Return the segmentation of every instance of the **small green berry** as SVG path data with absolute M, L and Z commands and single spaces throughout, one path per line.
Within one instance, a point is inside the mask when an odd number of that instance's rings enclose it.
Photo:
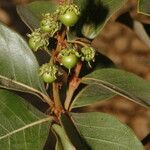
M 95 59 L 95 54 L 96 52 L 94 48 L 90 47 L 83 47 L 81 50 L 82 55 L 81 58 L 82 61 L 87 61 L 90 67 L 90 61 L 94 61 Z
M 64 25 L 69 27 L 74 25 L 78 20 L 78 16 L 73 12 L 68 12 L 70 11 L 66 12 L 64 15 L 60 15 L 59 19 Z
M 52 65 L 48 63 L 47 63 L 45 64 L 44 64 L 41 66 L 39 72 L 40 70 L 39 74 L 44 82 L 46 83 L 50 83 L 54 82 L 57 78 L 58 74 L 59 76 L 58 68 L 54 65 Z
M 43 81 L 46 83 L 51 83 L 55 81 L 57 79 L 51 74 L 46 72 L 46 74 L 45 72 L 42 76 Z
M 59 19 L 61 22 L 63 24 L 68 27 L 75 25 L 79 18 L 80 12 L 80 11 L 77 5 L 73 4 L 69 4 L 71 5 L 60 5 L 59 7 L 56 11 L 59 15 Z
M 70 70 L 71 69 L 76 66 L 76 65 L 78 61 L 78 57 L 80 57 L 79 53 L 74 49 L 72 48 L 67 48 L 69 49 L 64 49 L 59 53 L 58 58 L 60 58 L 60 61 L 61 65 L 62 65 L 68 69 Z
M 40 23 L 40 27 L 43 32 L 49 33 L 50 37 L 54 37 L 53 36 L 59 29 L 59 23 L 58 22 L 54 20 L 53 16 L 49 13 L 48 13 L 46 14 L 45 14 L 43 19 L 42 19 Z
M 36 39 L 32 37 L 29 39 L 29 44 L 30 48 L 36 51 L 38 46 L 37 46 L 40 40 Z
M 63 56 L 61 60 L 62 65 L 66 67 L 68 69 L 72 69 L 74 66 L 75 68 L 75 66 L 77 63 L 78 59 L 76 55 L 75 54 L 71 54 L 67 56 Z
M 28 44 L 29 42 L 29 46 L 33 51 L 37 51 L 39 49 L 43 49 L 41 48 L 46 49 L 49 43 L 48 38 L 49 37 L 43 36 L 43 34 L 40 29 L 36 29 L 36 30 L 32 32 L 32 33 L 28 35 L 29 39 Z

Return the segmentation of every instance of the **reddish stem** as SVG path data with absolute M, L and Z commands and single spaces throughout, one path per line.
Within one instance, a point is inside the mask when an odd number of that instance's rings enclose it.
M 62 112 L 64 112 L 63 107 L 61 103 L 59 92 L 59 83 L 55 82 L 54 82 L 52 86 L 53 86 L 53 91 L 54 107 L 54 112 L 57 117 L 59 117 Z M 58 40 L 56 49 L 53 54 L 52 57 L 52 58 L 55 64 L 55 61 L 59 52 L 60 52 L 63 47 L 64 40 L 66 35 L 66 31 L 65 29 L 62 33 L 57 35 L 57 40 Z
M 67 92 L 66 99 L 64 105 L 66 110 L 70 110 L 69 109 L 73 95 L 76 90 L 78 87 L 80 83 L 80 78 L 78 78 L 82 65 L 82 64 L 80 61 L 76 66 L 74 72 L 74 74 L 69 83 L 68 91 Z

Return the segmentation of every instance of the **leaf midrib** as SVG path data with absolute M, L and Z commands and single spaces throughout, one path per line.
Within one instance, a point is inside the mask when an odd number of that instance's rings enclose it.
M 135 100 L 138 100 L 143 102 L 144 104 L 140 104 L 142 103 L 139 104 L 145 107 L 147 106 L 144 105 L 145 103 L 147 105 L 147 104 L 150 105 L 147 103 L 144 102 L 146 101 L 142 101 L 144 100 L 140 98 L 135 96 L 132 96 L 127 92 L 121 89 L 120 89 L 117 87 L 106 81 L 104 82 L 103 80 L 97 79 L 99 80 L 92 78 L 83 77 L 81 83 L 82 81 L 84 84 L 84 79 L 86 81 L 87 80 L 91 80 L 95 82 L 96 83 L 92 83 L 95 84 L 100 85 L 109 90 L 126 98 L 131 100 L 131 101 L 135 102 Z M 139 103 L 139 102 L 136 101 L 136 103 Z
M 111 130 L 119 131 L 119 132 L 121 131 L 111 127 L 107 127 L 95 126 L 89 125 L 89 126 L 75 122 L 75 124 L 81 126 L 89 128 L 103 129 L 113 129 Z M 126 132 L 125 131 L 125 133 L 126 133 Z
M 53 119 L 51 118 L 53 117 L 48 117 L 43 119 L 42 119 L 29 124 L 22 127 L 9 133 L 5 135 L 0 137 L 0 141 L 1 140 L 5 138 L 10 137 L 12 135 L 21 131 L 23 131 L 28 128 L 41 124 L 45 122 L 47 122 Z
M 4 76 L 1 76 L 0 74 L 0 80 L 1 78 L 0 82 L 1 80 L 0 85 L 0 87 L 13 90 L 18 91 L 30 93 L 35 95 L 40 98 L 43 102 L 47 102 L 48 104 L 52 105 L 52 103 L 50 99 L 47 95 L 43 93 L 38 90 L 36 90 L 36 89 L 25 84 L 17 81 L 15 80 L 10 79 Z M 19 88 L 10 87 L 8 86 L 12 84 L 11 83 L 15 84 L 26 89 L 26 91 Z M 5 83 L 1 84 L 3 83 L 1 82 L 7 82 Z

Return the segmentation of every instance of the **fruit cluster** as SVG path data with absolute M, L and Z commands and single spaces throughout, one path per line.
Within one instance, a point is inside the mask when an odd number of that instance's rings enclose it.
M 35 30 L 35 31 L 28 35 L 29 39 L 29 44 L 30 48 L 34 51 L 36 51 L 39 49 L 46 49 L 49 43 L 48 40 L 49 38 L 54 36 L 55 33 L 61 29 L 61 24 L 63 24 L 68 27 L 75 25 L 78 20 L 80 13 L 78 6 L 77 6 L 73 4 L 68 5 L 64 4 L 66 5 L 60 5 L 57 9 L 53 14 L 49 13 L 43 14 L 43 18 L 40 23 L 40 28 Z
M 68 31 L 69 33 L 68 28 L 75 25 L 76 24 L 78 20 L 80 15 L 80 11 L 77 5 L 73 4 L 62 4 L 64 5 L 59 5 L 55 12 L 51 14 L 52 13 L 49 13 L 43 14 L 43 17 L 40 23 L 40 28 L 36 29 L 32 33 L 28 35 L 29 39 L 29 45 L 32 50 L 35 51 L 39 50 L 39 49 L 48 51 L 49 54 L 50 52 L 48 49 L 49 44 L 49 39 L 54 37 L 57 41 L 57 45 L 61 45 L 59 49 L 54 50 L 51 54 L 51 58 L 50 62 L 45 64 L 41 66 L 40 71 L 40 75 L 44 82 L 49 83 L 51 83 L 55 81 L 60 74 L 58 69 L 57 64 L 62 65 L 66 68 L 70 70 L 75 67 L 79 60 L 88 62 L 89 66 L 91 61 L 94 61 L 95 53 L 96 53 L 94 49 L 84 44 L 79 47 L 74 43 L 70 43 L 65 39 L 67 38 L 66 34 Z M 61 34 L 64 29 L 66 33 L 62 41 L 60 43 L 57 35 Z

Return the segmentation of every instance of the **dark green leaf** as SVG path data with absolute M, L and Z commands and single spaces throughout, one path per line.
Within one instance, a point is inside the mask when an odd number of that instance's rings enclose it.
M 41 150 L 43 147 L 46 141 L 47 137 L 49 133 L 49 126 L 51 122 L 51 117 L 47 116 L 40 112 L 32 106 L 31 105 L 26 103 L 22 98 L 8 91 L 0 89 L 0 140 L 0 144 L 2 149 L 7 150 L 13 149 L 16 150 L 16 149 L 29 150 L 33 149 L 37 150 Z
M 76 129 L 76 128 L 73 123 L 71 119 L 66 114 L 62 114 L 61 118 L 59 119 L 61 119 L 61 123 L 68 137 L 77 150 L 89 150 L 89 147 L 81 137 L 77 130 Z
M 32 30 L 39 27 L 39 23 L 42 17 L 42 14 L 50 12 L 54 12 L 56 10 L 56 6 L 58 5 L 57 3 L 51 0 L 52 1 L 37 1 L 27 4 L 21 5 L 17 7 L 17 11 L 19 15 L 26 25 Z
M 145 14 L 146 15 L 150 15 L 150 1 L 148 0 L 138 0 L 138 9 L 139 13 Z
M 0 54 L 1 52 L 0 59 L 0 87 L 28 92 L 32 92 L 41 95 L 42 99 L 45 95 L 41 93 L 46 93 L 44 86 L 40 79 L 38 74 L 39 68 L 38 62 L 37 61 L 34 55 L 30 49 L 29 48 L 27 44 L 18 34 L 4 26 L 5 25 L 0 24 Z
M 99 69 L 82 78 L 82 82 L 86 84 L 97 84 L 102 87 L 107 89 L 113 92 L 129 99 L 133 101 L 143 105 L 148 106 L 150 105 L 150 82 L 143 79 L 134 74 L 117 69 Z
M 96 113 L 72 113 L 72 115 L 71 115 L 77 129 L 87 143 L 91 148 L 93 150 L 139 150 L 144 150 L 143 146 L 142 145 L 131 130 L 126 126 L 119 122 L 118 120 L 111 116 L 103 113 L 99 113 L 95 112 Z
M 74 4 L 75 3 L 80 7 L 81 11 L 81 16 L 75 28 L 76 29 L 72 31 L 75 32 L 80 35 L 82 34 L 86 37 L 90 39 L 91 39 L 95 38 L 102 29 L 105 24 L 109 19 L 112 15 L 113 14 L 124 5 L 127 0 L 79 0 L 74 0 Z
M 70 141 L 65 132 L 63 128 L 60 126 L 56 124 L 54 124 L 53 123 L 52 128 L 54 131 L 57 139 L 56 146 L 55 150 L 75 150 L 75 148 Z
M 100 101 L 106 100 L 114 96 L 115 94 L 112 92 L 104 88 L 99 86 L 100 85 L 94 84 L 92 84 L 85 87 L 85 88 L 81 90 L 75 98 L 72 104 L 71 105 L 70 109 L 74 108 L 81 107 L 93 104 Z

